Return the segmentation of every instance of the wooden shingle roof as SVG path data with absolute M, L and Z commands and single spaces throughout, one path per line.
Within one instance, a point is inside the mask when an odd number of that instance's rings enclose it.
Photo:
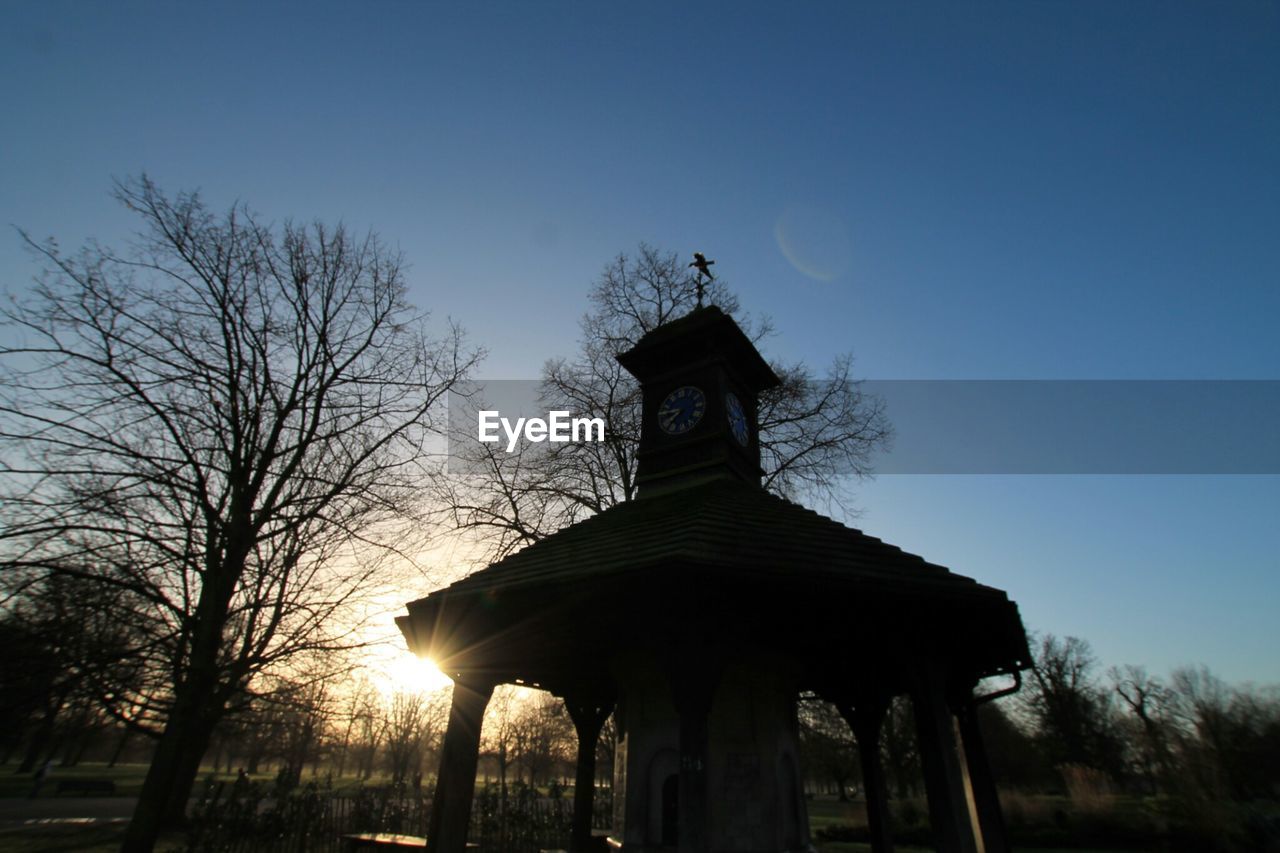
M 724 478 L 660 496 L 625 503 L 571 526 L 445 588 L 450 593 L 513 590 L 534 585 L 581 584 L 615 575 L 674 565 L 729 570 L 737 574 L 786 582 L 891 587 L 900 592 L 1005 596 L 1001 592 L 756 487 Z
M 535 683 L 572 683 L 586 673 L 604 671 L 611 651 L 650 633 L 667 634 L 694 623 L 723 636 L 769 637 L 769 643 L 811 662 L 810 684 L 848 668 L 852 649 L 863 665 L 898 666 L 915 647 L 953 658 L 955 668 L 981 675 L 1024 667 L 1029 657 L 1017 608 L 1003 593 L 742 481 L 723 479 L 625 503 L 578 523 L 408 605 L 408 613 L 397 620 L 412 649 L 460 670 L 473 666 Z

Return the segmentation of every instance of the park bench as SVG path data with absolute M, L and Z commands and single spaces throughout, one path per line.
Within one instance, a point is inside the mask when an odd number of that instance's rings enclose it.
M 115 784 L 113 780 L 90 779 L 64 779 L 57 782 L 55 795 L 59 795 L 65 792 L 72 793 L 80 793 L 83 797 L 90 794 L 109 795 L 115 795 Z
M 388 833 L 357 833 L 343 835 L 342 838 L 345 843 L 344 849 L 349 853 L 355 853 L 362 850 L 407 850 L 426 849 L 426 837 Z M 467 851 L 475 851 L 479 850 L 479 845 L 470 842 L 466 844 Z
M 389 850 L 426 849 L 426 837 L 387 833 L 355 833 L 341 836 L 345 843 L 345 850 L 349 853 L 364 850 Z

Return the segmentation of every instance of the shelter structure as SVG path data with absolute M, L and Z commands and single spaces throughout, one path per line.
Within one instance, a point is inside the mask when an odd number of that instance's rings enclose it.
M 978 681 L 999 674 L 1016 676 L 1030 661 L 1018 609 L 1003 593 L 774 495 L 762 488 L 756 417 L 758 396 L 779 380 L 735 322 L 717 307 L 705 307 L 648 333 L 618 360 L 642 383 L 643 412 L 636 499 L 584 520 L 407 606 L 398 623 L 412 651 L 432 658 L 455 683 L 428 837 L 429 851 L 463 853 L 467 832 L 483 714 L 495 685 L 519 682 L 562 696 L 577 729 L 579 748 L 572 848 L 581 852 L 591 847 L 595 744 L 609 712 L 617 714 L 612 845 L 630 853 L 676 849 L 684 853 L 811 850 L 799 755 L 797 701 L 803 691 L 835 702 L 859 740 L 874 850 L 891 850 L 885 782 L 878 747 L 882 719 L 891 698 L 907 693 L 912 701 L 936 848 L 951 853 L 1007 850 L 1000 810 L 975 717 Z

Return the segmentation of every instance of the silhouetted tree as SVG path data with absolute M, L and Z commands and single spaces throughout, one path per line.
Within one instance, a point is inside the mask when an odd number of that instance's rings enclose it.
M 604 780 L 611 785 L 614 774 L 617 752 L 617 740 L 618 732 L 616 714 L 612 712 L 602 725 L 597 744 L 596 771 L 597 780 Z
M 857 742 L 849 725 L 832 703 L 814 699 L 800 702 L 798 710 L 799 731 L 803 762 L 809 773 L 816 773 L 835 786 L 841 803 L 847 801 L 849 789 L 854 781 L 860 779 L 860 761 Z
M 882 724 L 880 746 L 888 790 L 900 799 L 911 797 L 919 790 L 922 780 L 920 758 L 916 737 L 913 708 L 909 697 L 902 695 L 893 698 L 889 704 Z
M 688 313 L 696 304 L 696 285 L 685 260 L 642 244 L 634 257 L 622 254 L 605 267 L 589 294 L 590 310 L 582 319 L 579 352 L 571 358 L 550 360 L 542 370 L 541 399 L 547 409 L 565 409 L 586 417 L 600 417 L 606 425 L 605 440 L 519 446 L 515 452 L 474 441 L 474 433 L 459 437 L 453 447 L 463 448 L 472 476 L 445 480 L 439 497 L 456 527 L 474 532 L 488 545 L 488 558 L 495 559 L 578 520 L 635 497 L 636 457 L 640 433 L 640 394 L 638 385 L 614 357 L 632 346 L 644 334 Z M 790 497 L 803 493 L 824 500 L 840 501 L 849 480 L 869 474 L 871 452 L 887 443 L 891 432 L 880 399 L 864 394 L 852 376 L 852 357 L 840 356 L 820 379 L 804 363 L 772 364 L 783 384 L 762 394 L 757 414 L 765 487 Z M 706 302 L 733 314 L 740 306 L 722 276 L 707 285 Z M 769 324 L 737 318 L 758 341 L 769 333 Z M 475 419 L 461 419 L 473 430 Z
M 1125 713 L 1124 722 L 1126 729 L 1123 733 L 1130 752 L 1135 772 L 1150 792 L 1157 792 L 1164 788 L 1177 771 L 1173 751 L 1176 734 L 1171 716 L 1173 709 L 1174 694 L 1158 679 L 1149 675 L 1143 667 L 1128 665 L 1122 668 L 1114 667 L 1109 670 L 1109 676 Z
M 1035 663 L 1031 677 L 1019 697 L 1035 726 L 1037 740 L 1050 766 L 1080 765 L 1119 775 L 1122 771 L 1122 745 L 1117 733 L 1110 693 L 1099 684 L 1095 675 L 1097 662 L 1087 641 L 1074 637 L 1059 638 L 1051 634 L 1044 634 L 1034 652 Z
M 3 740 L 4 763 L 27 742 L 27 747 L 16 772 L 30 772 L 36 765 L 50 738 L 63 704 L 61 682 L 67 674 L 55 648 L 46 642 L 46 638 L 32 631 L 17 614 L 11 611 L 0 618 L 0 646 L 6 650 L 0 657 L 0 736 Z
M 359 240 L 340 227 L 267 225 L 242 206 L 216 217 L 194 193 L 167 198 L 146 177 L 117 186 L 117 198 L 144 223 L 137 245 L 124 255 L 96 245 L 67 256 L 54 243 L 27 242 L 47 263 L 34 291 L 7 311 L 0 414 L 4 442 L 3 559 L 8 572 L 25 578 L 53 573 L 82 578 L 121 590 L 133 602 L 126 615 L 148 639 L 137 649 L 150 675 L 118 702 L 117 713 L 134 708 L 133 724 L 159 730 L 158 744 L 124 845 L 127 851 L 149 851 L 163 822 L 179 820 L 216 722 L 262 671 L 292 657 L 353 642 L 331 618 L 375 578 L 376 546 L 393 549 L 410 530 L 425 469 L 425 442 L 436 427 L 436 402 L 473 364 L 454 328 L 441 341 L 427 338 L 419 316 L 405 303 L 402 259 L 371 236 Z
M 103 709 L 105 702 L 136 676 L 136 666 L 130 655 L 134 645 L 130 621 L 121 619 L 120 593 L 77 578 L 56 575 L 44 577 L 28 585 L 11 600 L 3 623 L 6 639 L 0 671 L 0 703 L 6 723 L 5 730 L 13 745 L 25 738 L 25 751 L 18 769 L 22 773 L 60 755 L 64 764 L 76 764 L 93 734 L 109 724 Z
M 366 677 L 358 677 L 349 681 L 335 717 L 334 725 L 340 734 L 335 733 L 336 772 L 339 777 L 344 776 L 350 760 L 354 759 L 355 769 L 358 775 L 367 776 L 372 770 L 372 756 L 377 747 L 380 734 L 377 723 L 377 710 L 378 694 L 375 686 Z
M 546 692 L 539 691 L 527 697 L 515 722 L 515 733 L 517 760 L 526 774 L 530 787 L 550 781 L 557 765 L 575 755 L 577 742 L 572 722 L 562 701 Z
M 501 808 L 507 801 L 508 774 L 517 754 L 517 733 L 522 712 L 519 691 L 510 685 L 500 685 L 495 691 L 486 709 L 482 730 L 482 749 L 493 758 L 497 768 L 499 787 L 499 803 Z
M 1250 687 L 1232 688 L 1204 667 L 1188 667 L 1175 670 L 1170 679 L 1172 716 L 1177 719 L 1182 783 L 1196 786 L 1198 795 L 1207 798 L 1248 800 L 1257 797 L 1274 797 L 1280 777 L 1280 696 L 1275 689 L 1265 693 Z
M 977 711 L 978 720 L 992 773 L 1000 786 L 1011 788 L 1034 788 L 1053 778 L 1053 769 L 1042 758 L 1031 734 L 1025 731 L 1006 711 L 1004 702 L 995 701 L 982 704 Z
M 420 771 L 423 755 L 430 748 L 432 739 L 442 732 L 447 719 L 449 695 L 444 690 L 432 693 L 396 691 L 384 704 L 386 737 L 385 742 L 388 767 L 393 785 L 404 784 Z

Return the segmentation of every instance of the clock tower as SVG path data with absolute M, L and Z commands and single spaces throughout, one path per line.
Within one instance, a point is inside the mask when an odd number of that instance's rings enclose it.
M 485 708 L 497 684 L 524 684 L 563 697 L 579 741 L 570 850 L 594 850 L 595 745 L 611 711 L 615 725 L 610 848 L 621 853 L 780 853 L 811 850 L 797 709 L 798 696 L 810 693 L 835 704 L 860 741 L 869 836 L 874 850 L 890 850 L 888 792 L 877 740 L 894 697 L 910 697 L 935 849 L 955 853 L 1007 850 L 997 792 L 977 725 L 979 704 L 1003 692 L 974 694 L 983 678 L 1020 675 L 1032 660 L 1016 606 L 1005 594 L 762 489 L 757 396 L 780 381 L 735 322 L 718 308 L 707 306 L 649 332 L 618 361 L 639 380 L 643 396 L 637 500 L 623 501 L 529 545 L 413 603 L 397 621 L 411 649 L 434 660 L 455 680 L 427 837 L 427 853 L 465 853 Z
M 779 384 L 777 376 L 732 318 L 713 305 L 695 310 L 644 335 L 633 348 L 617 356 L 620 363 L 640 381 L 643 396 L 641 438 L 638 460 L 637 484 L 641 498 L 716 479 L 732 478 L 758 485 L 762 474 L 757 429 L 758 394 Z

